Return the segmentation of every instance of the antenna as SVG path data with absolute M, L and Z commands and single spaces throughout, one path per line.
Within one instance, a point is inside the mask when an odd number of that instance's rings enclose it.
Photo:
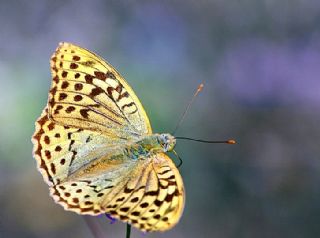
M 206 143 L 219 143 L 232 144 L 236 144 L 236 141 L 232 139 L 227 140 L 215 141 L 206 140 L 198 139 L 191 138 L 185 137 L 175 137 L 176 139 L 187 140 L 199 142 Z
M 196 97 L 202 90 L 204 86 L 204 83 L 200 83 L 196 91 L 191 99 L 188 104 L 186 108 L 181 117 L 172 133 L 173 136 L 177 131 L 180 126 L 184 120 L 185 117 L 190 108 Z
M 218 141 L 213 141 L 197 139 L 185 137 L 175 137 L 176 139 L 187 140 L 199 142 L 206 143 L 219 143 L 232 144 L 236 144 L 236 141 L 232 139 L 226 140 L 222 141 L 224 140 Z M 182 164 L 183 162 L 181 158 L 174 149 L 173 151 L 172 149 L 172 151 L 178 159 L 179 160 L 179 164 L 175 167 L 179 168 Z

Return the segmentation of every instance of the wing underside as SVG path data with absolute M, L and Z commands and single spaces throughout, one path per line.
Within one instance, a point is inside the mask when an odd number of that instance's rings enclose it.
M 143 136 L 151 134 L 152 130 L 147 116 L 139 100 L 131 88 L 123 78 L 113 67 L 98 56 L 87 50 L 69 43 L 61 43 L 50 60 L 53 80 L 49 95 L 47 107 L 43 111 L 36 123 L 36 129 L 32 139 L 34 146 L 33 150 L 39 170 L 50 187 L 51 196 L 66 209 L 81 214 L 97 215 L 103 213 L 107 213 L 116 218 L 129 223 L 143 231 L 162 231 L 170 229 L 179 221 L 184 207 L 184 189 L 181 177 L 177 169 L 169 157 L 163 153 L 154 154 L 142 160 L 133 160 L 122 151 L 128 144 L 133 143 Z
M 135 227 L 143 231 L 164 231 L 173 227 L 179 220 L 182 214 L 184 203 L 184 188 L 180 174 L 171 160 L 167 155 L 160 153 L 139 162 L 131 163 L 127 161 L 124 163 L 118 163 L 105 160 L 102 171 L 100 166 L 90 168 L 85 175 L 83 174 L 76 175 L 69 180 L 59 185 L 51 187 L 51 194 L 57 203 L 61 204 L 66 210 L 71 210 L 80 214 L 97 215 L 103 213 L 108 213 L 113 217 L 122 221 L 130 223 Z
M 98 56 L 87 50 L 69 43 L 61 43 L 51 58 L 51 71 L 53 80 L 49 95 L 48 104 L 48 113 L 51 119 L 56 122 L 65 125 L 103 132 L 104 134 L 124 138 L 132 138 L 147 134 L 151 134 L 152 130 L 147 116 L 142 105 L 134 92 L 124 79 L 113 67 Z

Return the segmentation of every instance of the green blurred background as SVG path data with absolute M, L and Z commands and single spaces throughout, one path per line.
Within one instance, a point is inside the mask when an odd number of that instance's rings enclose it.
M 172 131 L 198 84 L 205 80 L 204 91 L 199 95 L 177 135 L 206 139 L 236 138 L 238 145 L 214 145 L 180 141 L 176 149 L 184 162 L 180 169 L 186 188 L 186 207 L 180 223 L 173 229 L 165 233 L 154 233 L 145 235 L 134 229 L 132 237 L 217 237 L 221 238 L 244 237 L 320 237 L 320 177 L 319 148 L 320 134 L 319 124 L 320 114 L 320 1 L 285 0 L 243 1 L 203 0 L 129 1 L 16 1 L 0 2 L 0 180 L 0 237 L 93 237 L 82 217 L 70 212 L 66 212 L 49 197 L 48 188 L 37 169 L 32 154 L 31 136 L 34 130 L 34 123 L 46 103 L 50 83 L 49 58 L 61 40 L 78 44 L 97 53 L 106 59 L 120 71 L 133 88 L 145 107 L 155 132 L 168 132 Z M 94 218 L 104 231 L 105 237 L 125 237 L 125 226 L 121 221 L 111 226 L 105 217 Z

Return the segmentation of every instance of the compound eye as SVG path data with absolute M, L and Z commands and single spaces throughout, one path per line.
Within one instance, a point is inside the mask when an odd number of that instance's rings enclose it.
M 166 135 L 162 134 L 164 135 L 161 135 L 161 137 L 162 143 L 166 143 L 167 139 Z

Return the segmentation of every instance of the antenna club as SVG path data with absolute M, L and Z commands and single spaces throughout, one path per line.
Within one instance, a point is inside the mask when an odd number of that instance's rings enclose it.
M 232 139 L 231 139 L 226 142 L 229 144 L 236 144 L 236 141 Z
M 204 86 L 204 85 L 202 82 L 198 87 L 196 92 L 195 95 L 196 95 L 201 92 Z

